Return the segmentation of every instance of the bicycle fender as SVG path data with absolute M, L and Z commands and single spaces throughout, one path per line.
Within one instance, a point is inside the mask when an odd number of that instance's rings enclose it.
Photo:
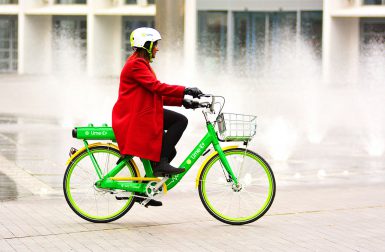
M 119 150 L 118 147 L 112 144 L 103 144 L 99 142 L 97 143 L 95 143 L 88 145 L 88 148 L 96 146 L 107 146 L 117 150 Z M 66 165 L 67 165 L 76 157 L 82 152 L 87 149 L 84 147 L 83 147 L 78 150 L 67 160 Z
M 199 179 L 202 171 L 203 169 L 210 159 L 218 153 L 217 151 L 214 151 L 211 155 L 207 157 L 200 167 L 200 168 L 197 175 L 196 180 L 196 188 L 198 188 L 199 183 Z M 239 146 L 229 146 L 222 148 L 223 151 L 233 149 L 239 148 Z
M 112 148 L 118 151 L 120 151 L 119 150 L 118 146 L 115 145 L 110 143 L 106 143 L 96 142 L 98 143 L 94 143 L 87 146 L 89 148 L 96 146 L 104 146 Z M 76 152 L 67 160 L 66 165 L 68 166 L 69 163 L 81 153 L 87 149 L 84 147 L 83 147 Z M 140 176 L 140 172 L 134 160 L 131 160 L 134 167 L 138 175 L 139 176 Z

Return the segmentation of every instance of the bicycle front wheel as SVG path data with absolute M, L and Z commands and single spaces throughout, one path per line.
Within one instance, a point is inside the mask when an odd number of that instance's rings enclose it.
M 118 219 L 128 212 L 134 203 L 134 199 L 133 194 L 127 193 L 124 200 L 119 200 L 116 198 L 118 191 L 114 190 L 108 190 L 100 189 L 95 187 L 95 182 L 99 180 L 93 164 L 89 155 L 85 149 L 75 157 L 68 165 L 63 181 L 63 188 L 65 197 L 68 204 L 75 213 L 82 218 L 89 221 L 99 223 L 106 223 Z M 89 148 L 89 150 L 94 156 L 102 171 L 103 176 L 109 172 L 115 166 L 121 155 L 118 149 L 114 148 L 109 145 L 97 145 Z M 136 177 L 137 174 L 131 159 L 126 165 L 116 176 L 123 177 Z
M 208 212 L 217 219 L 225 223 L 235 225 L 240 225 L 253 222 L 263 216 L 271 206 L 274 199 L 276 187 L 273 173 L 267 162 L 260 156 L 252 151 L 241 148 L 225 149 L 224 153 L 238 181 L 238 186 L 235 185 L 220 160 L 219 154 L 214 155 L 207 163 L 201 172 L 199 184 L 199 194 L 202 202 Z

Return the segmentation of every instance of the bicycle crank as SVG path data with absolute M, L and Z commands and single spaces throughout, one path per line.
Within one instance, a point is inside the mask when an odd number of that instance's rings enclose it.
M 147 184 L 146 189 L 146 194 L 151 198 L 152 198 L 162 192 L 166 193 L 168 187 L 164 186 L 164 184 L 168 179 L 170 177 L 166 176 L 162 178 L 163 179 L 157 182 L 155 181 L 151 181 Z

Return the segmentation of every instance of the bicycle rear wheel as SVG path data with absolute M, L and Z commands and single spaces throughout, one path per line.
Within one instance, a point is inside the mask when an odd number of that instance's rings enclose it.
M 84 150 L 73 159 L 68 166 L 63 179 L 63 188 L 65 197 L 68 204 L 75 213 L 82 218 L 89 221 L 99 223 L 104 223 L 113 221 L 121 217 L 128 212 L 134 203 L 134 199 L 133 194 L 126 193 L 127 199 L 121 200 L 117 200 L 116 196 L 118 192 L 114 190 L 106 190 L 95 188 L 95 182 L 99 180 L 93 164 L 86 150 Z M 120 152 L 116 149 L 108 145 L 99 145 L 88 148 L 94 156 L 101 168 L 103 175 L 107 174 L 111 169 L 115 167 L 117 162 L 120 157 Z M 137 173 L 131 160 L 116 176 L 123 177 L 136 177 Z
M 276 187 L 273 173 L 267 162 L 257 154 L 249 150 L 241 148 L 236 148 L 223 151 L 237 179 L 240 186 L 236 187 L 220 161 L 219 154 L 214 155 L 207 163 L 201 172 L 199 184 L 199 194 L 202 202 L 208 212 L 217 219 L 225 223 L 235 225 L 240 225 L 253 222 L 263 216 L 271 206 L 274 199 Z

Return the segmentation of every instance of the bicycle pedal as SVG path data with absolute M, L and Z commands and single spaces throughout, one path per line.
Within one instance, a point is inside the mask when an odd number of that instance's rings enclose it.
M 148 199 L 144 200 L 142 203 L 141 201 L 141 205 L 147 208 L 150 206 L 155 206 L 153 207 L 161 206 L 163 205 L 161 201 L 158 201 L 154 199 Z
M 148 208 L 149 204 L 149 202 L 152 200 L 148 198 L 139 203 L 141 204 L 141 205 L 147 208 Z
M 115 196 L 116 200 L 127 200 L 131 197 L 122 196 Z

